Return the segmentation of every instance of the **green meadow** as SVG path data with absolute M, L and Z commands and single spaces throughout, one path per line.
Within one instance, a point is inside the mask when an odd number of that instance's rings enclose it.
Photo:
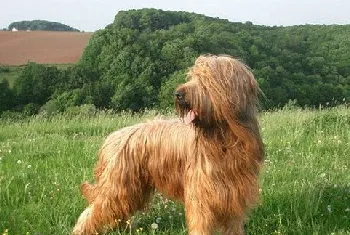
M 23 66 L 1 66 L 0 64 L 0 82 L 4 81 L 2 80 L 6 80 L 9 82 L 9 86 L 12 87 L 13 87 L 14 84 L 16 79 L 21 73 L 22 69 L 23 71 Z
M 266 150 L 266 159 L 261 175 L 261 201 L 250 214 L 246 224 L 246 234 L 251 235 L 280 234 L 287 235 L 350 235 L 350 109 L 345 106 L 322 110 L 287 109 L 261 113 L 259 118 Z M 154 111 L 149 111 L 139 115 L 132 115 L 128 113 L 112 113 L 100 111 L 96 113 L 92 112 L 58 114 L 54 116 L 39 115 L 23 119 L 1 119 L 0 124 L 0 233 L 7 235 L 69 235 L 76 220 L 86 205 L 79 192 L 79 184 L 83 181 L 93 179 L 92 173 L 97 157 L 97 152 L 106 135 L 114 130 L 152 118 L 158 114 Z M 180 204 L 167 200 L 164 196 L 156 194 L 147 212 L 141 212 L 132 217 L 127 228 L 112 232 L 109 234 L 187 234 L 183 208 Z

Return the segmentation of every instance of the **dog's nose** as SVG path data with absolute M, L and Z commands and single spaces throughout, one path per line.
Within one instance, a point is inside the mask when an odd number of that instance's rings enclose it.
M 174 94 L 177 99 L 179 99 L 179 100 L 184 98 L 184 92 L 180 91 L 176 91 Z

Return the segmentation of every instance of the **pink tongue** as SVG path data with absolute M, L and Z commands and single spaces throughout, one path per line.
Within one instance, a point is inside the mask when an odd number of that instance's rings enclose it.
M 187 125 L 191 123 L 192 123 L 192 122 L 195 118 L 196 117 L 196 113 L 194 111 L 190 110 L 184 117 L 184 123 Z

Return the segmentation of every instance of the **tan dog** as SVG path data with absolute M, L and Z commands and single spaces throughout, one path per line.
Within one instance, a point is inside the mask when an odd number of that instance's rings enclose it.
M 188 74 L 188 82 L 179 86 L 176 91 L 176 109 L 183 120 L 156 120 L 125 128 L 111 134 L 105 141 L 99 153 L 99 159 L 95 172 L 96 184 L 83 183 L 82 194 L 90 204 L 80 216 L 73 231 L 74 235 L 90 235 L 113 228 L 118 225 L 118 221 L 126 221 L 137 211 L 143 209 L 156 189 L 171 198 L 184 203 L 189 234 L 194 235 L 208 235 L 220 230 L 223 234 L 243 235 L 244 220 L 247 212 L 257 201 L 259 192 L 258 175 L 264 152 L 256 115 L 257 107 L 258 85 L 249 69 L 239 61 L 228 56 L 208 56 L 199 56 Z

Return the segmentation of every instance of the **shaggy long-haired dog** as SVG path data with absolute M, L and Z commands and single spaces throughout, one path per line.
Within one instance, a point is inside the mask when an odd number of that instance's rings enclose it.
M 184 202 L 188 232 L 192 235 L 207 235 L 219 230 L 224 234 L 242 235 L 244 220 L 247 212 L 256 202 L 259 194 L 258 175 L 264 152 L 257 119 L 257 107 L 258 85 L 249 69 L 240 61 L 228 56 L 218 56 L 208 55 L 198 57 L 188 74 L 188 82 L 179 86 L 175 92 L 176 109 L 183 120 L 156 120 L 124 128 L 109 135 L 99 152 L 99 158 L 95 171 L 96 184 L 83 183 L 81 187 L 82 193 L 89 205 L 80 216 L 72 233 L 76 235 L 87 235 L 101 233 L 118 225 L 118 221 L 126 221 L 137 211 L 143 209 L 156 189 L 170 198 Z

